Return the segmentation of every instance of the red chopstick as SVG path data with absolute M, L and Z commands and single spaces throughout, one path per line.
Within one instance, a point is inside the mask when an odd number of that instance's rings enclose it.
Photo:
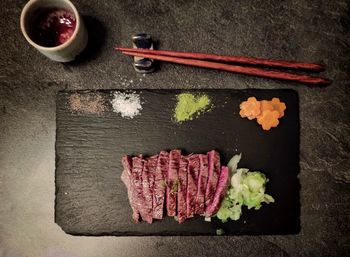
M 186 58 L 203 60 L 207 60 L 223 62 L 230 62 L 244 64 L 254 65 L 258 65 L 275 68 L 278 67 L 282 68 L 295 69 L 299 69 L 313 71 L 320 71 L 324 70 L 324 65 L 320 64 L 312 63 L 307 63 L 290 61 L 278 60 L 271 60 L 259 58 L 250 57 L 234 56 L 229 56 L 213 54 L 196 53 L 184 52 L 173 51 L 161 50 L 154 50 L 135 48 L 125 48 L 119 47 L 115 50 L 139 53 L 160 55 L 165 56 L 179 57 Z
M 211 69 L 222 70 L 237 73 L 262 77 L 277 79 L 292 81 L 309 84 L 318 85 L 327 85 L 331 83 L 331 81 L 323 78 L 300 74 L 296 74 L 287 72 L 270 70 L 266 70 L 261 68 L 247 67 L 206 61 L 191 59 L 187 59 L 175 57 L 150 54 L 132 51 L 122 51 L 122 53 L 131 56 L 135 56 L 168 62 L 200 67 Z

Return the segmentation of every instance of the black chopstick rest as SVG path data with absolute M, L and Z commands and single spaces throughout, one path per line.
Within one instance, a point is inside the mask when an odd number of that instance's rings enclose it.
M 155 69 L 154 61 L 155 60 L 146 58 L 138 57 L 134 57 L 134 59 L 133 66 L 136 72 L 141 73 L 150 73 L 154 71 Z M 139 33 L 132 36 L 132 38 L 133 48 L 150 49 L 154 50 L 153 49 L 153 42 L 152 38 L 149 34 L 143 33 Z

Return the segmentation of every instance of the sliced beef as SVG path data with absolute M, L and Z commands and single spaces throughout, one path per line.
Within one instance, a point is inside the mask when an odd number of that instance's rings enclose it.
M 187 195 L 186 199 L 187 211 L 187 217 L 193 217 L 195 213 L 196 202 L 197 188 L 200 165 L 199 155 L 197 154 L 193 154 L 195 155 L 190 155 L 188 158 L 188 166 Z
M 210 205 L 206 206 L 205 214 L 208 218 L 209 217 L 216 213 L 220 207 L 221 201 L 223 198 L 227 190 L 229 183 L 229 171 L 228 167 L 223 166 L 221 170 L 221 174 L 220 175 L 219 180 L 214 197 L 212 202 Z
M 151 179 L 152 174 L 150 174 L 149 169 L 149 164 L 147 160 L 143 160 L 142 179 L 142 194 L 143 198 L 142 200 L 143 204 L 141 214 L 143 220 L 150 224 L 152 223 L 153 217 L 153 198 L 152 191 L 150 185 L 150 181 L 152 181 L 152 177 Z
M 132 216 L 133 220 L 137 223 L 139 222 L 139 216 L 140 218 L 139 212 L 136 205 L 137 201 L 138 200 L 134 198 L 136 194 L 136 193 L 132 191 L 136 189 L 131 185 L 131 181 L 132 177 L 131 178 L 132 172 L 132 159 L 130 156 L 126 155 L 122 157 L 122 164 L 124 169 L 122 173 L 121 178 L 127 189 L 128 196 L 129 202 L 133 212 Z
M 217 185 L 220 174 L 220 158 L 219 153 L 214 150 L 208 152 L 208 179 L 206 191 L 205 196 L 205 207 L 210 206 L 213 201 L 213 200 Z
M 204 154 L 199 154 L 200 165 L 198 181 L 197 192 L 196 199 L 195 214 L 204 214 L 205 208 L 205 196 L 208 178 L 208 156 Z
M 133 200 L 135 201 L 135 205 L 140 214 L 141 218 L 145 221 L 148 220 L 147 214 L 147 210 L 145 208 L 145 201 L 143 193 L 142 175 L 143 171 L 144 161 L 141 155 L 140 156 L 134 157 L 132 159 L 132 168 L 131 181 L 131 185 L 133 188 L 132 192 L 133 194 Z
M 165 206 L 169 216 L 173 216 L 177 215 L 179 223 L 183 223 L 187 218 L 191 218 L 196 214 L 203 214 L 207 216 L 212 216 L 217 212 L 227 189 L 229 182 L 229 171 L 227 167 L 220 168 L 220 155 L 215 151 L 210 151 L 207 155 L 203 154 L 194 154 L 186 157 L 181 155 L 181 151 L 176 149 L 169 152 L 161 151 L 160 154 L 144 159 L 142 155 L 134 157 L 127 156 L 123 156 L 122 163 L 124 168 L 121 177 L 122 181 L 126 185 L 129 201 L 133 214 L 133 220 L 137 223 L 140 218 L 148 223 L 152 223 L 154 219 L 163 219 Z
M 183 156 L 181 156 L 180 161 L 178 175 L 179 182 L 178 189 L 177 208 L 177 212 L 178 222 L 182 224 L 185 220 L 187 216 L 187 208 L 186 204 L 187 190 L 187 180 L 188 162 L 187 158 Z
M 166 188 L 166 180 L 169 164 L 169 155 L 166 151 L 161 151 L 158 158 L 157 163 L 155 174 L 154 186 L 153 197 L 153 218 L 156 219 L 162 219 L 163 217 Z
M 153 216 L 153 199 L 154 187 L 155 175 L 158 157 L 158 155 L 155 155 L 148 158 L 144 161 L 144 167 L 142 175 L 143 193 L 145 203 L 144 207 L 146 211 L 147 222 L 152 224 Z
M 155 176 L 157 164 L 158 159 L 158 155 L 155 155 L 148 158 L 147 159 L 148 163 L 148 167 L 150 176 L 149 175 L 149 180 L 150 188 L 153 196 L 154 188 L 154 186 Z
M 180 161 L 181 153 L 181 151 L 176 149 L 170 151 L 169 160 L 169 167 L 167 177 L 167 187 L 166 200 L 167 212 L 168 216 L 175 216 L 176 214 L 177 199 L 178 183 L 178 173 Z

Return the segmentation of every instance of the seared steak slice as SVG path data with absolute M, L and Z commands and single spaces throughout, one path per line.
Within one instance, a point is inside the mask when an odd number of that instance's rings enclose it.
M 197 192 L 196 199 L 195 214 L 204 214 L 205 208 L 205 196 L 208 179 L 208 156 L 205 154 L 201 154 L 199 155 L 200 163 L 200 167 L 198 181 Z
M 161 219 L 163 218 L 164 206 L 166 187 L 166 178 L 168 170 L 169 164 L 169 155 L 166 151 L 161 151 L 159 155 L 156 168 L 154 185 L 153 198 L 153 218 L 156 219 Z
M 224 166 L 222 166 L 221 173 L 219 179 L 219 180 L 215 194 L 212 203 L 206 207 L 205 214 L 208 218 L 209 217 L 213 215 L 217 212 L 220 207 L 221 201 L 223 198 L 227 190 L 229 183 L 229 171 L 228 167 Z
M 188 170 L 187 191 L 186 203 L 187 207 L 187 217 L 193 217 L 195 213 L 196 200 L 197 190 L 198 178 L 200 166 L 199 155 L 197 154 L 193 154 L 195 155 L 190 155 L 188 158 Z
M 147 159 L 148 163 L 148 167 L 150 176 L 149 177 L 149 181 L 150 187 L 153 196 L 153 194 L 154 190 L 154 186 L 155 176 L 157 164 L 158 159 L 158 155 L 155 155 L 148 158 Z M 153 197 L 152 195 L 152 203 L 153 201 Z
M 180 161 L 181 153 L 181 151 L 176 149 L 170 151 L 169 162 L 169 166 L 167 180 L 167 189 L 166 200 L 167 212 L 168 216 L 176 216 L 177 195 L 178 187 L 178 173 Z
M 187 208 L 186 204 L 187 190 L 187 179 L 188 165 L 188 161 L 186 157 L 182 156 L 181 155 L 180 161 L 178 175 L 179 182 L 178 189 L 177 208 L 177 212 L 178 222 L 182 224 L 185 220 L 187 216 Z
M 131 182 L 132 176 L 131 178 L 132 168 L 132 160 L 130 156 L 126 155 L 122 157 L 122 164 L 124 169 L 122 173 L 121 178 L 127 189 L 128 196 L 129 202 L 133 212 L 132 216 L 133 220 L 137 223 L 139 222 L 139 212 L 136 205 L 137 200 L 133 197 L 137 194 L 132 191 L 136 189 L 132 187 Z
M 153 217 L 153 197 L 150 185 L 150 180 L 153 180 L 149 178 L 153 175 L 149 173 L 149 165 L 147 160 L 143 160 L 142 181 L 142 194 L 143 198 L 142 200 L 143 204 L 141 214 L 143 220 L 150 224 L 152 223 Z
M 141 216 L 142 220 L 146 221 L 147 220 L 147 211 L 144 206 L 145 206 L 145 201 L 143 193 L 142 175 L 143 171 L 143 164 L 144 162 L 142 158 L 142 154 L 140 156 L 132 158 L 132 173 L 131 177 L 132 177 L 131 181 L 131 185 L 133 188 L 133 200 L 135 200 L 135 205 Z
M 208 181 L 205 196 L 205 206 L 210 206 L 213 201 L 213 200 L 217 185 L 220 174 L 220 158 L 219 153 L 214 150 L 208 152 L 208 172 L 209 176 L 208 177 Z

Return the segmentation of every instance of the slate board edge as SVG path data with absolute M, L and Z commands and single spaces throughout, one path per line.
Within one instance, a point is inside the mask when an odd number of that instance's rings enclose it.
M 280 89 L 282 88 L 274 89 L 258 89 L 254 88 L 240 89 L 229 88 L 215 89 L 211 88 L 205 89 L 187 89 L 183 88 L 169 89 L 159 89 L 139 88 L 135 89 L 121 88 L 114 88 L 112 89 L 93 89 L 85 90 L 87 89 L 81 90 L 69 90 L 65 89 L 63 90 L 59 90 L 56 95 L 56 111 L 57 109 L 57 98 L 60 94 L 77 93 L 96 93 L 100 92 L 103 93 L 107 93 L 116 91 L 131 92 L 139 92 L 144 91 L 161 93 L 161 92 L 165 93 L 170 91 L 173 92 L 177 93 L 182 92 L 199 92 L 197 93 L 204 92 L 209 92 L 226 91 L 230 92 L 235 91 L 244 92 L 255 91 L 259 92 L 260 91 L 284 91 L 282 92 L 288 91 L 296 95 L 299 101 L 299 99 L 298 92 L 295 90 L 290 88 Z
M 227 91 L 238 91 L 242 92 L 257 91 L 287 91 L 295 95 L 297 100 L 297 111 L 299 123 L 298 124 L 299 136 L 300 134 L 300 113 L 299 96 L 297 91 L 293 89 L 288 88 L 284 89 L 257 89 L 253 88 L 245 89 L 232 89 L 228 88 L 222 89 L 180 89 L 182 88 L 174 89 L 141 89 L 143 88 L 136 89 L 114 88 L 115 89 L 81 90 L 66 90 L 66 89 L 58 91 L 56 95 L 56 115 L 55 119 L 56 123 L 55 136 L 55 181 L 54 222 L 67 234 L 74 236 L 90 236 L 94 237 L 109 236 L 124 237 L 122 236 L 140 237 L 149 236 L 154 237 L 158 237 L 159 235 L 155 234 L 151 234 L 139 233 L 131 232 L 130 234 L 126 232 L 113 232 L 92 234 L 88 233 L 77 233 L 67 230 L 57 222 L 56 216 L 57 208 L 56 209 L 57 201 L 57 194 L 59 190 L 56 183 L 57 168 L 59 159 L 59 157 L 57 154 L 57 129 L 58 131 L 57 122 L 57 109 L 58 111 L 57 103 L 58 103 L 57 99 L 60 94 L 77 93 L 96 93 L 100 92 L 105 93 L 113 91 L 139 92 L 143 91 L 156 92 L 164 92 L 171 91 L 176 93 L 183 92 L 204 92 Z M 296 230 L 290 231 L 286 233 L 278 233 L 274 234 L 268 233 L 253 233 L 245 234 L 247 233 L 242 233 L 223 235 L 224 236 L 251 236 L 272 235 L 270 236 L 279 235 L 298 235 L 301 231 L 301 209 L 300 194 L 301 186 L 299 178 L 300 172 L 300 135 L 297 143 L 299 147 L 298 164 L 297 180 L 299 189 L 298 194 L 299 207 L 298 212 L 298 226 Z M 215 236 L 215 234 L 211 233 L 204 233 L 196 234 L 198 233 L 188 234 L 189 233 L 183 234 L 179 233 L 175 235 L 173 231 L 168 233 L 164 233 L 160 236 Z

